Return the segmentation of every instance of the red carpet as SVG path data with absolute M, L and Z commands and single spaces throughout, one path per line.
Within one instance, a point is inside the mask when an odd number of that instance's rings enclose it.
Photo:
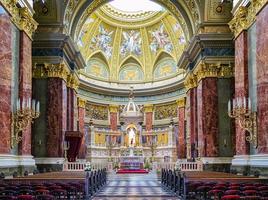
M 134 174 L 132 173 L 141 174 L 146 174 L 149 172 L 143 169 L 133 170 L 123 169 L 119 169 L 117 172 L 117 174 Z

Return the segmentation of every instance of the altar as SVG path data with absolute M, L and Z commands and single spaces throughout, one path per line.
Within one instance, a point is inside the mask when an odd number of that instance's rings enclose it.
M 144 165 L 144 161 L 143 157 L 139 156 L 131 156 L 133 157 L 127 156 L 122 156 L 124 157 L 120 157 L 120 161 L 119 168 L 122 170 L 138 170 L 143 169 Z

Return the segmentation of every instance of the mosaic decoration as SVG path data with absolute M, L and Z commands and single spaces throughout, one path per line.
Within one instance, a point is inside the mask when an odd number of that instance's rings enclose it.
M 112 54 L 112 47 L 111 45 L 112 41 L 112 37 L 113 31 L 109 32 L 101 25 L 99 27 L 99 34 L 96 36 L 92 38 L 91 43 L 92 43 L 90 47 L 93 51 L 98 50 L 96 49 L 101 49 L 104 53 L 105 55 L 108 59 L 111 58 Z
M 175 102 L 174 104 L 164 105 L 156 106 L 155 109 L 155 114 L 154 112 L 155 120 L 157 120 L 168 119 L 177 117 L 177 105 Z
M 108 66 L 104 63 L 101 61 L 97 59 L 89 59 L 88 64 L 87 62 L 86 73 L 88 74 L 95 77 L 99 78 L 108 79 L 109 77 Z
M 159 28 L 154 31 L 151 31 L 152 42 L 150 44 L 150 48 L 152 52 L 156 53 L 159 49 L 163 49 L 168 52 L 171 53 L 173 49 L 173 46 L 170 40 L 168 35 L 164 29 L 164 25 L 162 23 Z
M 119 73 L 119 80 L 122 81 L 142 81 L 143 79 L 143 73 L 140 67 L 141 66 L 139 66 L 135 64 L 127 64 L 127 65 L 122 67 L 122 69 Z
M 159 61 L 156 65 L 154 72 L 154 79 L 158 79 L 162 78 L 167 77 L 177 72 L 177 67 L 175 61 L 171 58 L 166 58 L 168 59 L 163 59 Z
M 141 46 L 142 40 L 140 36 L 140 32 L 132 30 L 129 32 L 123 32 L 123 41 L 122 43 L 120 53 L 121 51 L 121 55 L 125 56 L 128 53 L 132 53 L 138 56 L 141 55 L 142 51 L 141 50 Z
M 108 107 L 106 106 L 90 104 L 86 104 L 86 117 L 89 118 L 99 120 L 108 120 Z

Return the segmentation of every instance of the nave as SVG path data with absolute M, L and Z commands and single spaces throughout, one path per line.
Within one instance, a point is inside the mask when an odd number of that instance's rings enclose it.
M 179 200 L 173 194 L 161 187 L 161 182 L 158 178 L 155 173 L 150 173 L 145 175 L 143 174 L 109 174 L 108 179 L 107 185 L 100 190 L 94 197 L 93 200 L 132 200 Z

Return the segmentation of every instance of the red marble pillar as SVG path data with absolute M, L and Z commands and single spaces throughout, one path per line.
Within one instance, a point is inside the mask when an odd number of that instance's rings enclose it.
M 186 148 L 185 127 L 185 98 L 184 98 L 177 100 L 178 108 L 178 135 L 178 159 L 181 159 L 186 158 Z
M 74 89 L 68 87 L 67 90 L 67 97 L 68 95 L 67 100 L 67 130 L 72 131 L 76 130 L 75 129 L 74 127 L 75 119 L 75 105 L 76 93 Z
M 248 54 L 247 37 L 247 33 L 248 32 L 244 31 L 236 38 L 235 43 L 235 93 L 235 97 L 248 97 Z M 238 119 L 237 121 L 236 119 L 236 155 L 247 155 L 249 152 L 249 146 L 245 139 L 245 132 L 239 125 Z
M 118 114 L 118 108 L 120 108 L 116 105 L 111 105 L 109 106 L 110 116 L 110 127 L 112 131 L 117 131 Z
M 145 118 L 145 130 L 147 131 L 151 131 L 153 127 L 153 105 L 146 105 L 144 106 Z
M 9 153 L 10 149 L 11 119 L 11 96 L 12 66 L 12 57 L 11 40 L 12 36 L 11 31 L 11 26 L 12 24 L 7 14 L 0 14 L 0 42 L 1 46 L 0 51 L 0 104 L 0 128 L 1 132 L 0 149 L 0 154 Z
M 24 100 L 28 99 L 32 97 L 32 43 L 31 39 L 27 36 L 25 32 L 21 32 L 20 37 L 20 50 L 19 77 L 19 95 L 20 99 L 24 99 Z M 31 153 L 31 123 L 29 123 L 26 129 L 22 131 L 23 138 L 21 143 L 19 146 L 19 154 L 24 155 L 30 155 Z
M 86 101 L 82 99 L 78 98 L 78 118 L 79 122 L 78 125 L 78 129 L 82 134 L 83 132 L 83 136 L 80 149 L 79 152 L 78 158 L 83 159 L 85 159 L 86 154 L 86 150 L 85 133 L 85 109 Z
M 64 135 L 67 128 L 67 90 L 66 83 L 63 79 L 57 78 L 48 78 L 48 89 L 47 96 L 48 100 L 47 113 L 47 124 L 48 128 L 47 143 L 47 153 L 48 157 L 62 157 L 63 155 L 63 147 Z
M 195 88 L 193 88 L 187 91 L 187 128 L 188 134 L 189 139 L 187 141 L 188 145 L 187 150 L 188 151 L 187 155 L 188 159 L 190 157 L 194 157 L 195 152 L 195 148 L 197 144 L 197 103 L 197 89 Z
M 198 148 L 200 156 L 205 157 L 214 157 L 218 156 L 218 134 L 219 130 L 218 125 L 218 103 L 217 82 L 217 78 L 203 78 L 199 83 L 197 89 L 197 110 L 198 142 Z
M 268 117 L 267 119 L 268 113 L 268 45 L 267 47 L 268 41 L 268 20 L 267 22 L 268 16 L 268 5 L 266 5 L 258 15 L 256 23 L 257 39 L 257 53 L 256 57 L 257 67 L 257 109 L 258 117 L 257 121 L 258 131 L 258 153 L 268 154 Z

